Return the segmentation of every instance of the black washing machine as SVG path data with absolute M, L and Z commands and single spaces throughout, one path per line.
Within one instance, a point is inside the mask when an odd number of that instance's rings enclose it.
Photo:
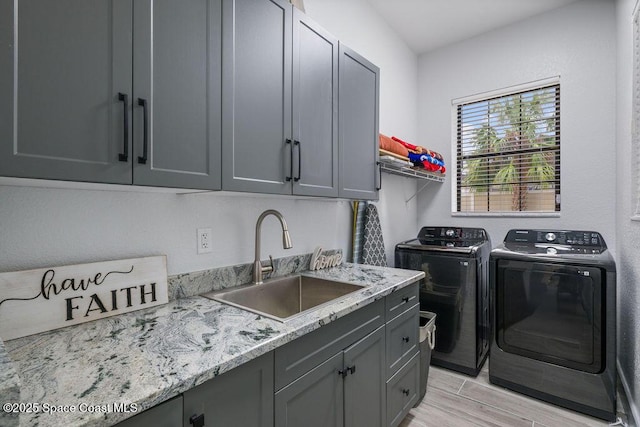
M 478 374 L 487 356 L 490 344 L 488 265 L 491 243 L 485 230 L 477 228 L 443 227 L 422 227 L 417 238 L 397 244 L 395 250 L 395 267 L 423 271 L 426 277 L 420 282 L 420 310 L 436 313 L 436 344 L 431 356 L 431 364 L 474 376 Z
M 510 230 L 502 244 L 495 248 L 490 254 L 490 273 L 493 334 L 489 367 L 490 381 L 498 385 L 568 408 L 610 421 L 616 420 L 616 273 L 614 261 L 601 235 L 590 231 Z

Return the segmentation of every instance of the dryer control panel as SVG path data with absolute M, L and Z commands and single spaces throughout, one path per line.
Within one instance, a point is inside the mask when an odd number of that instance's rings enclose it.
M 509 231 L 504 241 L 505 245 L 510 246 L 516 246 L 519 250 L 528 249 L 532 252 L 545 252 L 549 254 L 555 254 L 560 252 L 587 253 L 596 254 L 608 249 L 600 233 L 592 231 L 549 230 L 523 230 L 515 229 Z

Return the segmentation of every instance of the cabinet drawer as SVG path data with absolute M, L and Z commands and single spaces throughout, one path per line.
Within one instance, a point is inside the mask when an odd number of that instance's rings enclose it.
M 173 427 L 182 425 L 183 401 L 183 396 L 181 395 L 148 409 L 141 413 L 133 417 L 116 424 L 116 427 Z
M 297 339 L 275 350 L 275 382 L 276 390 L 280 389 L 340 351 L 357 341 L 384 324 L 384 300 L 378 300 L 350 314 Z
M 413 358 L 396 373 L 387 383 L 387 426 L 396 427 L 403 419 L 418 399 L 419 379 L 419 354 L 415 354 Z
M 416 304 L 403 313 L 387 323 L 386 332 L 386 340 L 387 378 L 389 378 L 419 351 L 418 343 L 419 337 L 419 305 Z
M 390 294 L 386 298 L 386 320 L 388 321 L 399 315 L 415 304 L 419 302 L 418 282 L 408 286 Z

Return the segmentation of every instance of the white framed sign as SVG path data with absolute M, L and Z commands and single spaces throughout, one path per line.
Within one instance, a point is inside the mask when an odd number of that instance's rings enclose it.
M 4 273 L 0 273 L 0 336 L 4 341 L 68 326 L 168 303 L 166 256 L 158 256 L 81 264 Z

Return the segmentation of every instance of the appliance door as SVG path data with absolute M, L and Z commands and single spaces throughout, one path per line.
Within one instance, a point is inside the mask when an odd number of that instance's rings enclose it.
M 591 373 L 601 372 L 604 364 L 603 349 L 604 335 L 602 301 L 604 290 L 603 281 L 605 277 L 599 268 L 565 264 L 508 260 L 499 259 L 497 264 L 496 299 L 496 342 L 501 349 L 507 352 Z
M 436 342 L 434 358 L 439 358 L 438 353 L 446 357 L 448 362 L 465 366 L 475 366 L 476 354 L 476 311 L 476 260 L 456 253 L 434 252 L 419 250 L 403 250 L 396 252 L 396 267 L 424 271 L 425 277 L 420 283 L 420 310 L 436 313 Z

